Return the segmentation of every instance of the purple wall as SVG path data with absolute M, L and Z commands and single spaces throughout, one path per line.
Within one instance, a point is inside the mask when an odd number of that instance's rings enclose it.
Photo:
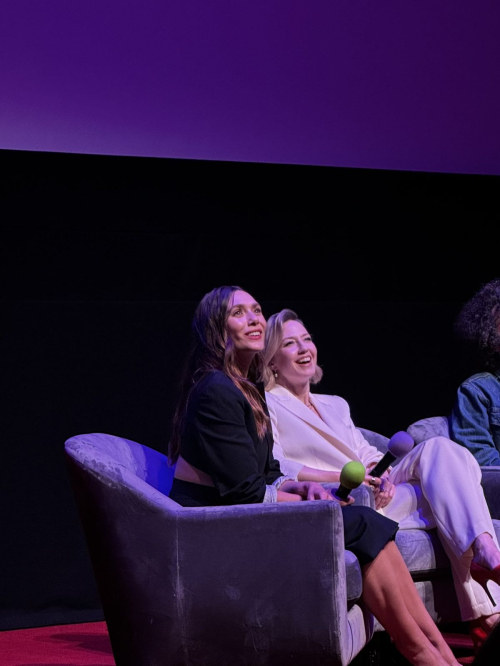
M 498 0 L 464 1 L 387 0 L 382 2 L 347 0 L 134 0 L 39 1 L 3 0 L 0 21 L 0 148 L 52 151 L 312 164 L 358 167 L 500 174 L 499 124 L 500 120 L 500 7 Z

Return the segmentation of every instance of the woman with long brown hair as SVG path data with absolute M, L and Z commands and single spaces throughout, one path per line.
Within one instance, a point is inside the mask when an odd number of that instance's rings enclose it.
M 322 499 L 331 498 L 331 494 L 318 483 L 299 483 L 292 477 L 283 477 L 278 464 L 272 456 L 272 440 L 263 388 L 256 385 L 256 379 L 263 368 L 259 353 L 263 347 L 266 322 L 260 307 L 249 294 L 237 287 L 221 287 L 212 291 L 203 298 L 196 310 L 192 325 L 192 341 L 174 419 L 173 432 L 169 446 L 170 463 L 177 463 L 173 487 L 170 496 L 181 504 L 193 506 L 300 500 L 304 497 Z
M 208 506 L 264 502 L 314 500 L 336 501 L 324 487 L 314 482 L 298 482 L 296 478 L 283 476 L 272 452 L 272 433 L 262 385 L 256 382 L 262 368 L 260 355 L 264 347 L 265 320 L 259 305 L 249 294 L 238 287 L 220 287 L 205 295 L 195 313 L 192 330 L 193 338 L 187 366 L 174 419 L 173 435 L 169 445 L 169 457 L 176 469 L 170 497 L 183 506 Z M 390 634 L 399 650 L 414 666 L 456 666 L 457 662 L 422 603 L 394 540 L 397 524 L 367 507 L 347 506 L 342 502 L 345 547 L 357 555 L 363 574 L 363 602 Z M 280 538 L 270 533 L 269 539 Z

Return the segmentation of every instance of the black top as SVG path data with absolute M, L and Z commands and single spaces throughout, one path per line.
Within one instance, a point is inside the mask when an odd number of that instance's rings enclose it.
M 181 436 L 180 455 L 190 464 L 209 475 L 213 480 L 215 488 L 184 483 L 180 484 L 175 480 L 170 496 L 181 504 L 188 504 L 179 496 L 185 497 L 192 485 L 197 496 L 194 505 L 218 505 L 258 503 L 263 501 L 266 487 L 282 475 L 279 464 L 272 455 L 273 442 L 272 434 L 268 431 L 262 439 L 258 437 L 256 422 L 250 405 L 244 395 L 222 371 L 212 371 L 198 383 L 189 397 L 184 430 Z

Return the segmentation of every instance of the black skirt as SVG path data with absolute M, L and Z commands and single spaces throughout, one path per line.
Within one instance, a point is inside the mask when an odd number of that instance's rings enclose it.
M 344 521 L 344 537 L 345 549 L 354 553 L 362 566 L 374 560 L 387 543 L 394 540 L 398 529 L 398 523 L 385 517 L 368 507 L 351 505 L 346 507 L 341 507 Z

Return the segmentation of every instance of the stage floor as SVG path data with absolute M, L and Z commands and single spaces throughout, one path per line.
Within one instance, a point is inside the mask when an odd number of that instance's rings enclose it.
M 63 625 L 0 632 L 0 666 L 115 666 L 105 621 L 79 624 Z M 472 664 L 472 643 L 467 635 L 454 633 L 445 633 L 446 638 L 462 665 Z M 396 664 L 400 661 L 394 654 L 386 661 Z M 355 662 L 364 663 L 363 655 L 359 655 Z
M 63 625 L 0 632 L 0 660 L 1 666 L 115 666 L 105 621 L 81 624 Z

